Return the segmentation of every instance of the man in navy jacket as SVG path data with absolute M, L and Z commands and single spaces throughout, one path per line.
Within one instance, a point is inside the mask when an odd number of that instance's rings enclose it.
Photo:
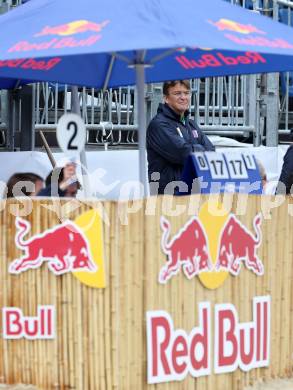
M 189 154 L 193 152 L 214 151 L 215 149 L 213 145 L 209 140 L 189 117 L 190 91 L 190 83 L 186 80 L 176 81 L 165 82 L 163 86 L 164 104 L 160 104 L 158 108 L 157 114 L 151 121 L 147 130 L 147 144 L 148 166 L 149 181 L 157 180 L 159 175 L 159 188 L 158 193 L 162 194 L 166 193 L 170 194 L 174 194 L 174 186 L 165 187 L 171 182 L 176 181 L 180 181 L 185 161 Z

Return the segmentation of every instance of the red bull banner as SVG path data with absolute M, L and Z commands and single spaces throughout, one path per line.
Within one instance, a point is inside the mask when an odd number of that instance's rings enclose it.
M 0 356 L 0 384 L 29 384 L 43 390 L 74 388 L 78 390 L 117 389 L 138 389 L 149 390 L 192 388 L 199 390 L 221 389 L 240 390 L 259 381 L 269 381 L 273 378 L 293 377 L 293 322 L 292 309 L 293 271 L 292 257 L 293 205 L 291 196 L 265 196 L 228 193 L 208 195 L 204 194 L 178 197 L 161 196 L 126 202 L 107 202 L 60 199 L 12 199 L 0 202 Z

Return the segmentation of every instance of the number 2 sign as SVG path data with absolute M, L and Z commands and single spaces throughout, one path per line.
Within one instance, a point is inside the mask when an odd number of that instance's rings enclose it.
M 86 130 L 85 125 L 82 119 L 79 115 L 73 113 L 69 113 L 64 115 L 59 119 L 57 127 L 57 140 L 59 145 L 63 152 L 67 155 L 74 156 L 80 153 L 84 149 L 86 138 Z

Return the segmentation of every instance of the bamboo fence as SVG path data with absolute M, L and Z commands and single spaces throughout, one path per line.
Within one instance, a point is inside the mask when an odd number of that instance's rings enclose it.
M 262 222 L 262 244 L 258 249 L 258 254 L 264 265 L 264 276 L 258 276 L 243 267 L 237 277 L 230 275 L 219 288 L 212 290 L 203 286 L 198 277 L 188 280 L 181 271 L 165 285 L 158 284 L 158 274 L 167 259 L 161 248 L 160 216 L 165 215 L 172 223 L 172 238 L 192 215 L 196 215 L 201 205 L 208 200 L 205 196 L 194 196 L 177 198 L 162 198 L 133 202 L 94 202 L 78 203 L 75 209 L 65 200 L 53 208 L 51 201 L 37 200 L 19 203 L 18 211 L 12 206 L 15 200 L 1 204 L 0 223 L 0 383 L 18 383 L 31 384 L 40 389 L 112 390 L 163 389 L 205 390 L 220 389 L 238 390 L 261 379 L 293 377 L 293 233 L 292 202 L 289 198 L 280 206 L 271 210 L 263 197 L 249 196 L 246 212 L 237 217 L 253 233 L 252 220 L 262 210 L 264 218 Z M 165 310 L 172 316 L 175 329 L 182 328 L 188 333 L 198 325 L 198 302 L 209 301 L 212 309 L 216 303 L 232 303 L 237 309 L 240 323 L 252 321 L 252 298 L 261 295 L 271 295 L 271 346 L 269 367 L 244 372 L 239 369 L 230 374 L 213 374 L 195 379 L 189 375 L 181 382 L 172 382 L 153 385 L 147 384 L 146 312 L 152 310 Z M 22 253 L 15 245 L 15 215 L 29 214 L 23 218 L 31 222 L 33 228 L 26 238 L 59 224 L 62 218 L 73 219 L 89 209 L 101 209 L 106 221 L 103 225 L 106 289 L 97 289 L 86 286 L 70 274 L 55 276 L 44 263 L 41 268 L 14 275 L 8 273 L 8 264 Z M 37 305 L 54 305 L 56 310 L 56 337 L 52 340 L 8 340 L 3 338 L 1 329 L 2 319 L 1 308 L 11 306 L 20 308 L 26 316 L 36 316 Z M 246 198 L 240 195 L 231 198 L 232 211 L 237 215 L 237 210 Z M 175 215 L 175 206 L 187 207 L 181 215 Z

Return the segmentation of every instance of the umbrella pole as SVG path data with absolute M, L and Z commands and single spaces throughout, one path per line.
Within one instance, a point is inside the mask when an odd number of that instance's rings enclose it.
M 89 179 L 87 169 L 87 165 L 85 149 L 83 149 L 80 154 L 81 168 L 83 181 L 84 189 L 84 193 L 86 197 L 90 197 L 91 195 Z M 71 89 L 71 95 L 72 93 L 71 100 L 71 108 L 72 112 L 77 114 L 81 117 L 80 108 L 78 94 L 78 90 L 77 86 L 72 86 Z
M 148 193 L 148 185 L 146 167 L 146 123 L 145 100 L 144 94 L 145 76 L 145 65 L 142 63 L 135 64 L 136 76 L 136 81 L 138 104 L 138 130 L 139 152 L 139 181 L 143 186 L 143 190 L 141 196 L 146 196 Z

